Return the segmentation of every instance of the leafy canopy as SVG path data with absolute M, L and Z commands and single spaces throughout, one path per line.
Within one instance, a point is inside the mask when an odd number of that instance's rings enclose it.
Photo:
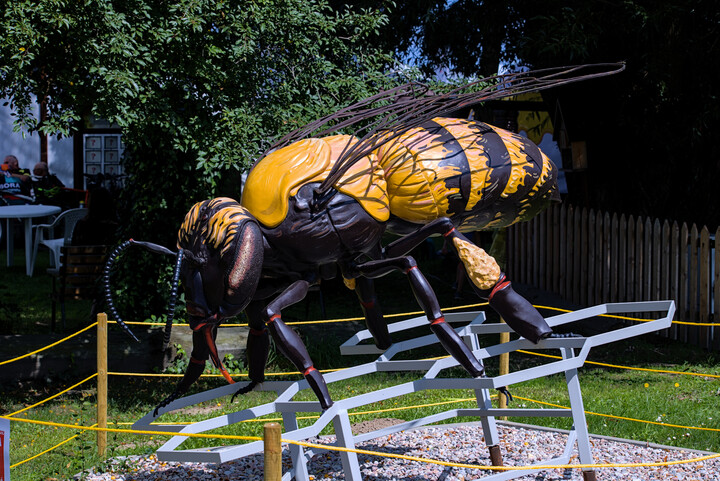
M 220 193 L 238 198 L 240 189 L 239 171 L 251 164 L 272 138 L 392 85 L 392 57 L 368 40 L 387 26 L 387 17 L 375 9 L 332 10 L 326 0 L 77 0 L 1 0 L 4 8 L 0 18 L 0 57 L 0 96 L 8 99 L 16 114 L 16 127 L 63 137 L 75 133 L 90 114 L 121 125 L 126 151 L 125 171 L 129 176 L 123 196 L 122 235 L 174 246 L 176 233 L 187 209 L 195 202 Z M 128 300 L 125 312 L 156 313 L 163 303 L 152 303 L 159 275 L 170 275 L 166 260 L 139 258 L 128 261 L 126 272 L 119 274 L 122 297 Z M 32 114 L 35 98 L 47 101 L 47 118 L 42 120 Z
M 366 39 L 387 25 L 386 17 L 368 9 L 354 12 L 331 11 L 324 0 L 181 0 L 162 2 L 143 0 L 16 0 L 6 2 L 2 19 L 0 94 L 9 99 L 16 112 L 17 125 L 50 134 L 71 135 L 85 116 L 91 114 L 120 124 L 132 145 L 149 142 L 141 137 L 147 128 L 163 131 L 173 150 L 195 153 L 199 166 L 209 171 L 221 164 L 249 162 L 257 153 L 266 139 L 380 89 L 387 81 L 383 73 L 392 58 L 366 46 Z M 47 99 L 48 118 L 42 122 L 32 114 L 33 98 Z

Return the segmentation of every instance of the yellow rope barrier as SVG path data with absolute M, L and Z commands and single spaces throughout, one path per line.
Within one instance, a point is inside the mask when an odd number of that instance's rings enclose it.
M 340 318 L 324 320 L 303 321 L 287 322 L 286 325 L 296 325 L 319 324 L 347 322 L 359 321 L 363 321 L 365 317 L 354 317 L 350 318 Z M 488 302 L 477 303 L 459 306 L 452 306 L 441 309 L 445 312 L 477 307 L 490 305 Z M 425 311 L 414 311 L 410 312 L 390 314 L 385 314 L 384 318 L 391 318 L 418 315 L 424 315 Z M 152 323 L 136 321 L 126 321 L 125 324 L 130 325 L 161 326 L 165 326 L 165 323 Z M 247 327 L 248 323 L 240 323 L 238 324 L 222 324 L 221 327 Z M 189 327 L 188 323 L 173 323 L 173 326 L 182 327 Z M 108 323 L 116 323 L 116 321 L 109 320 Z
M 62 423 L 56 423 L 31 419 L 11 418 L 4 416 L 0 416 L 1 419 L 7 419 L 11 421 L 41 425 L 68 428 L 78 430 L 100 431 L 127 434 L 171 436 L 193 437 L 197 438 L 212 439 L 245 440 L 255 441 L 263 439 L 255 436 L 223 435 L 218 434 L 188 433 L 180 433 L 160 431 L 142 430 L 123 429 L 105 428 L 101 428 L 93 426 L 81 426 Z
M 35 459 L 47 453 L 56 449 L 66 443 L 70 441 L 75 439 L 83 433 L 79 433 L 59 443 L 54 446 L 39 453 L 29 458 L 14 464 L 9 467 L 12 469 L 34 459 Z M 97 425 L 93 424 L 93 427 Z
M 58 397 L 63 394 L 88 381 L 98 376 L 96 372 L 94 374 L 79 382 L 52 396 L 32 405 L 7 415 L 9 417 L 14 416 L 18 414 L 43 404 L 53 399 Z
M 10 418 L 54 399 L 97 376 L 96 373 L 83 380 L 44 400 L 2 417 L 14 421 L 74 429 L 132 434 L 155 435 L 181 435 L 185 437 L 193 437 L 215 439 L 258 440 L 262 438 L 252 436 L 210 435 L 199 433 L 187 433 L 181 434 L 156 431 L 98 428 L 96 424 L 89 427 L 81 427 L 60 423 L 54 423 L 25 419 Z M 472 465 L 401 455 L 393 455 L 371 451 L 327 446 L 283 439 L 283 442 L 302 446 L 409 460 L 446 466 L 473 469 L 502 470 L 520 470 L 529 468 L 525 466 L 503 467 Z M 555 469 L 570 468 L 575 469 L 621 467 L 657 467 L 698 462 L 719 457 L 719 454 L 685 460 L 656 463 L 593 464 L 583 465 L 579 464 L 567 465 L 535 466 L 534 469 Z M 678 425 L 585 411 L 586 414 L 616 419 L 681 429 L 720 432 L 720 429 Z M 474 401 L 474 397 L 420 405 L 347 413 L 354 416 L 423 408 L 447 404 Z M 719 375 L 641 368 L 586 361 L 589 364 L 615 368 L 660 373 L 720 378 Z M 56 346 L 98 325 L 94 323 L 85 328 L 49 345 L 13 359 L 0 362 L 0 366 L 26 358 Z M 363 317 L 313 321 L 300 321 L 288 323 L 290 325 L 301 325 L 361 321 Z M 78 437 L 80 433 L 40 453 L 9 467 L 13 468 L 39 457 Z M 178 377 L 183 375 L 163 374 L 145 374 L 112 372 L 107 374 L 122 376 L 151 376 Z M 516 399 L 564 409 L 568 407 L 521 397 L 516 395 Z M 613 315 L 602 315 L 598 317 L 608 317 L 639 322 L 649 322 L 644 319 Z M 720 326 L 716 323 L 697 323 L 673 321 L 673 324 L 697 326 Z M 423 310 L 411 312 L 385 315 L 389 318 L 424 314 Z M 521 350 L 517 352 L 545 357 L 560 359 L 560 357 Z M 482 306 L 488 303 L 446 308 L 446 311 Z M 546 309 L 564 312 L 573 312 L 568 310 L 546 306 L 534 306 L 540 309 Z M 129 322 L 126 324 L 145 325 L 165 325 L 162 323 Z M 268 373 L 267 376 L 278 376 L 300 374 L 292 371 L 292 373 Z M 246 326 L 248 324 L 228 324 L 223 327 Z M 202 377 L 220 377 L 220 374 L 209 374 Z M 314 419 L 318 416 L 307 416 L 300 419 Z M 268 422 L 268 419 L 248 421 Z M 324 370 L 324 372 L 336 371 L 341 369 Z M 243 377 L 247 374 L 237 374 Z M 188 324 L 175 324 L 180 326 Z
M 641 463 L 610 465 L 588 465 L 548 466 L 547 469 L 567 467 L 575 468 L 664 466 L 689 462 L 695 462 L 720 456 L 720 454 L 690 460 L 665 463 Z M 93 426 L 80 428 L 70 425 L 58 423 L 48 423 L 34 420 L 10 419 L 16 421 L 86 430 L 140 434 L 169 435 L 165 432 L 112 429 L 100 429 Z M 667 427 L 720 432 L 720 429 L 677 425 L 643 420 L 586 411 L 587 414 L 622 420 L 644 423 Z M 588 364 L 623 369 L 661 373 L 720 378 L 718 375 L 632 367 L 587 361 Z M 473 398 L 468 398 L 413 406 L 349 413 L 349 415 L 364 415 L 403 410 L 416 409 L 452 403 L 473 401 Z M 8 364 L 54 347 L 96 326 L 96 322 L 85 328 L 49 345 L 13 359 L 0 362 L 0 365 Z M 504 467 L 500 468 L 459 464 L 406 456 L 388 456 L 449 466 L 477 469 L 526 469 L 523 467 Z M 97 376 L 96 372 L 87 378 L 44 400 L 7 415 L 6 419 L 36 407 L 58 397 Z M 244 436 L 190 434 L 189 433 L 182 436 L 208 438 L 258 440 L 261 438 Z M 362 317 L 355 318 L 335 319 L 319 321 L 300 321 L 287 324 L 298 325 L 360 321 Z M 112 372 L 107 374 L 122 376 L 151 376 L 178 377 L 182 374 L 147 374 Z M 78 434 L 32 457 L 11 466 L 15 467 L 38 457 L 76 438 Z M 516 396 L 517 399 L 565 409 L 568 407 Z M 613 315 L 600 315 L 600 317 L 609 317 L 639 322 L 649 322 L 644 319 Z M 422 315 L 423 310 L 405 313 L 392 314 L 385 317 L 394 317 Z M 487 302 L 444 309 L 448 311 L 487 305 Z M 517 352 L 551 358 L 560 359 L 561 357 L 521 350 Z M 678 324 L 700 326 L 712 326 L 720 324 L 706 323 L 672 322 Z M 349 450 L 357 453 L 383 456 L 387 456 L 383 453 L 359 450 Z M 283 440 L 283 441 L 311 447 L 327 448 L 326 446 Z M 538 308 L 567 312 L 573 312 L 568 310 L 546 306 L 534 306 Z M 267 373 L 268 376 L 278 376 L 300 374 L 297 372 L 290 373 Z M 164 325 L 160 323 L 129 322 L 126 324 L 149 325 Z M 220 377 L 220 374 L 209 374 L 202 377 Z M 232 324 L 225 327 L 246 326 L 246 324 Z M 308 416 L 301 419 L 313 419 L 317 416 Z M 327 373 L 341 369 L 323 370 Z M 238 374 L 234 376 L 248 376 L 245 374 Z M 345 450 L 343 447 L 335 450 Z
M 716 428 L 711 428 L 670 424 L 661 422 L 650 421 L 626 417 L 593 412 L 591 411 L 584 411 L 586 414 L 609 418 L 648 424 L 651 424 L 666 427 L 670 427 L 691 430 L 699 430 L 715 432 L 720 432 L 720 429 Z M 514 398 L 531 402 L 552 407 L 564 409 L 570 409 L 569 407 L 552 403 L 526 398 L 519 396 L 514 396 Z
M 85 328 L 62 339 L 51 344 L 21 356 L 15 358 L 0 362 L 0 366 L 14 362 L 33 355 L 58 345 L 88 330 L 96 326 L 98 323 L 94 323 Z
M 622 316 L 615 315 L 611 314 L 602 314 L 597 317 L 604 317 L 641 322 L 651 322 L 653 319 L 645 319 Z M 696 326 L 702 326 L 711 327 L 713 326 L 720 327 L 720 323 L 699 323 L 680 321 L 672 321 L 672 324 Z M 568 313 L 575 311 L 555 307 L 536 305 L 532 306 L 541 309 L 545 309 Z
M 619 365 L 590 361 L 585 361 L 585 364 L 589 364 L 601 366 L 621 369 L 642 371 L 659 373 L 670 374 L 685 375 L 701 377 L 720 378 L 720 375 L 709 374 L 705 373 L 697 373 L 678 371 L 653 369 L 649 368 L 643 368 Z M 563 359 L 559 356 L 546 354 L 523 350 L 518 350 L 515 352 L 531 355 L 556 359 Z

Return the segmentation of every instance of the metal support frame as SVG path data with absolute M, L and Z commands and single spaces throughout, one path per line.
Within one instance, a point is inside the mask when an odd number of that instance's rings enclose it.
M 479 378 L 437 378 L 439 372 L 459 365 L 452 357 L 435 360 L 392 360 L 398 353 L 440 342 L 433 334 L 395 343 L 384 352 L 365 342 L 372 338 L 367 330 L 360 331 L 341 346 L 341 354 L 380 354 L 377 360 L 324 375 L 327 384 L 378 372 L 420 372 L 417 379 L 394 386 L 338 400 L 324 413 L 318 402 L 294 401 L 294 397 L 299 391 L 310 388 L 306 381 L 269 381 L 257 386 L 257 390 L 277 392 L 276 401 L 182 426 L 149 424 L 156 420 L 150 412 L 134 424 L 133 428 L 178 432 L 156 451 L 159 460 L 166 461 L 219 463 L 263 452 L 262 440 L 238 445 L 190 449 L 178 449 L 187 438 L 183 433 L 200 433 L 274 413 L 282 413 L 284 425 L 283 439 L 300 441 L 317 436 L 332 422 L 337 436 L 334 445 L 350 449 L 363 441 L 457 417 L 480 417 L 487 445 L 496 454 L 499 441 L 495 416 L 550 417 L 572 417 L 574 423 L 562 455 L 530 465 L 527 470 L 498 472 L 482 478 L 493 481 L 508 480 L 539 471 L 532 466 L 560 465 L 569 463 L 576 442 L 580 463 L 591 465 L 593 461 L 578 374 L 592 348 L 668 328 L 671 324 L 675 309 L 674 301 L 649 301 L 643 302 L 604 304 L 547 318 L 548 325 L 555 327 L 606 314 L 658 314 L 662 317 L 589 337 L 547 339 L 534 344 L 523 338 L 482 348 L 477 336 L 512 331 L 505 323 L 484 324 L 485 317 L 483 312 L 455 313 L 445 315 L 446 322 L 470 322 L 456 330 L 466 341 L 479 361 L 522 349 L 543 350 L 559 350 L 562 358 L 543 365 L 524 369 L 499 376 Z M 352 435 L 348 411 L 365 405 L 429 389 L 472 389 L 476 392 L 477 408 L 453 409 L 371 432 L 357 435 Z M 570 409 L 491 408 L 489 390 L 564 372 L 570 400 Z M 161 414 L 233 394 L 243 383 L 237 383 L 181 398 L 160 409 Z M 307 461 L 321 449 L 290 445 L 292 468 L 283 476 L 283 480 L 309 480 Z M 346 479 L 357 481 L 362 480 L 356 453 L 342 452 L 341 457 Z M 428 325 L 425 316 L 390 324 L 390 333 Z M 297 413 L 317 412 L 321 415 L 311 426 L 298 428 Z M 585 480 L 595 480 L 594 470 L 584 470 Z

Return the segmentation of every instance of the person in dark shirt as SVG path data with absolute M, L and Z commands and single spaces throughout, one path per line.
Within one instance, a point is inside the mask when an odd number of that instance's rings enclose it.
M 117 213 L 113 197 L 107 189 L 103 188 L 96 188 L 90 191 L 88 199 L 87 215 L 76 224 L 71 241 L 71 245 L 111 245 L 116 243 L 118 238 L 118 230 L 119 224 L 117 220 Z
M 33 169 L 33 177 L 32 184 L 35 196 L 36 203 L 50 205 L 61 205 L 62 190 L 65 185 L 58 179 L 56 175 L 49 173 L 48 166 L 45 162 L 38 162 Z

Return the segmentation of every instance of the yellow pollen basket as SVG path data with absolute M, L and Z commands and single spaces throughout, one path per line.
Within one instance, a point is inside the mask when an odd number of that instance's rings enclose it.
M 453 237 L 453 242 L 457 250 L 459 257 L 464 265 L 469 278 L 479 289 L 484 290 L 490 289 L 495 286 L 500 277 L 501 271 L 499 266 L 493 257 L 488 254 L 482 249 L 471 243 L 463 240 L 457 237 Z

